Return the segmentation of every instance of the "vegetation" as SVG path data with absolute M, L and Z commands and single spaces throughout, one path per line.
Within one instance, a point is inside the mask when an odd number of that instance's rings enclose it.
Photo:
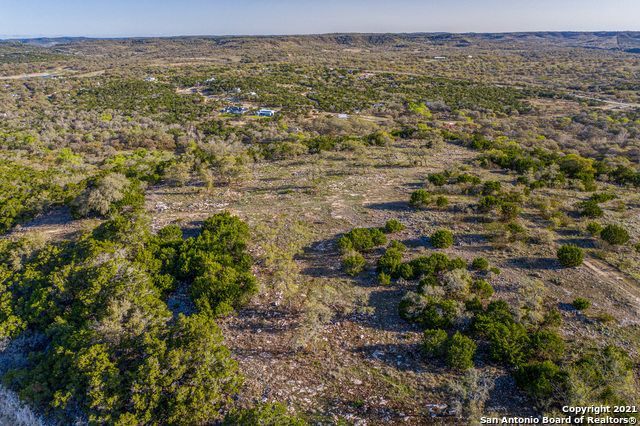
M 622 227 L 618 225 L 613 224 L 609 224 L 600 232 L 600 236 L 603 240 L 612 245 L 620 245 L 624 244 L 630 240 L 629 233 Z
M 431 246 L 438 248 L 447 248 L 453 244 L 453 236 L 451 232 L 447 230 L 442 229 L 435 232 L 431 237 Z
M 63 40 L 51 48 L 13 42 L 0 43 L 0 78 L 0 119 L 0 378 L 0 423 L 59 424 L 381 424 L 418 422 L 426 414 L 433 423 L 474 422 L 490 408 L 509 417 L 557 416 L 563 406 L 631 405 L 639 400 L 637 307 L 640 270 L 637 188 L 640 184 L 640 111 L 640 94 L 637 44 L 632 33 L 499 34 L 347 34 L 259 37 L 192 37 L 133 40 Z M 512 374 L 518 388 L 492 385 L 494 375 Z M 262 108 L 276 111 L 269 117 L 255 115 Z M 558 311 L 572 305 L 586 313 Z
M 558 260 L 562 266 L 567 267 L 576 267 L 581 265 L 584 257 L 582 249 L 578 247 L 568 244 L 564 244 L 558 249 L 557 256 Z

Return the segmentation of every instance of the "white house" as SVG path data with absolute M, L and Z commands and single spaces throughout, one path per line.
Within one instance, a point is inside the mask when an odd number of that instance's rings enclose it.
M 158 80 L 154 77 L 148 77 L 143 80 L 143 81 L 152 82 L 154 82 Z
M 260 109 L 256 114 L 257 116 L 264 117 L 271 117 L 275 115 L 276 111 L 274 110 L 264 109 Z

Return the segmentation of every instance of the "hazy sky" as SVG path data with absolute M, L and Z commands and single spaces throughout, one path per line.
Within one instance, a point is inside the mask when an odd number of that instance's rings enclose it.
M 190 35 L 297 34 L 343 32 L 467 32 L 640 30 L 640 0 L 365 0 L 336 0 L 316 1 L 294 0 L 185 0 L 181 1 L 153 0 L 0 0 L 0 38 L 56 36 L 117 37 Z

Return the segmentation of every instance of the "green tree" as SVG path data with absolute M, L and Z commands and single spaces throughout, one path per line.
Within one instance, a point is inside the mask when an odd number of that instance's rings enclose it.
M 438 248 L 447 248 L 452 245 L 454 241 L 452 233 L 449 230 L 441 229 L 432 234 L 431 239 L 431 246 Z
M 557 256 L 558 260 L 562 266 L 567 267 L 575 267 L 580 266 L 583 262 L 583 253 L 582 249 L 574 245 L 569 244 L 565 244 L 560 247 L 557 252 Z

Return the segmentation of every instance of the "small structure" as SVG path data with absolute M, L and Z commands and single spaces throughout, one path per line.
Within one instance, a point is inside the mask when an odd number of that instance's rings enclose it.
M 258 94 L 255 92 L 248 92 L 247 95 L 249 95 L 254 96 Z
M 240 115 L 247 113 L 249 109 L 242 107 L 227 107 L 220 112 L 223 113 L 227 113 L 231 114 Z
M 338 118 L 341 119 L 347 119 L 348 117 L 348 115 L 346 114 L 338 114 Z
M 451 128 L 452 128 L 457 124 L 454 122 L 444 122 L 443 124 L 448 127 Z
M 438 56 L 433 58 L 435 60 L 444 60 L 447 58 L 445 57 Z
M 143 81 L 152 82 L 154 82 L 158 80 L 154 77 L 148 77 L 143 80 Z
M 274 110 L 264 109 L 260 109 L 257 113 L 256 111 L 256 115 L 262 117 L 271 117 L 275 115 L 276 111 Z
M 211 77 L 213 78 L 210 78 L 204 81 L 206 82 L 210 82 L 215 81 L 215 78 Z

